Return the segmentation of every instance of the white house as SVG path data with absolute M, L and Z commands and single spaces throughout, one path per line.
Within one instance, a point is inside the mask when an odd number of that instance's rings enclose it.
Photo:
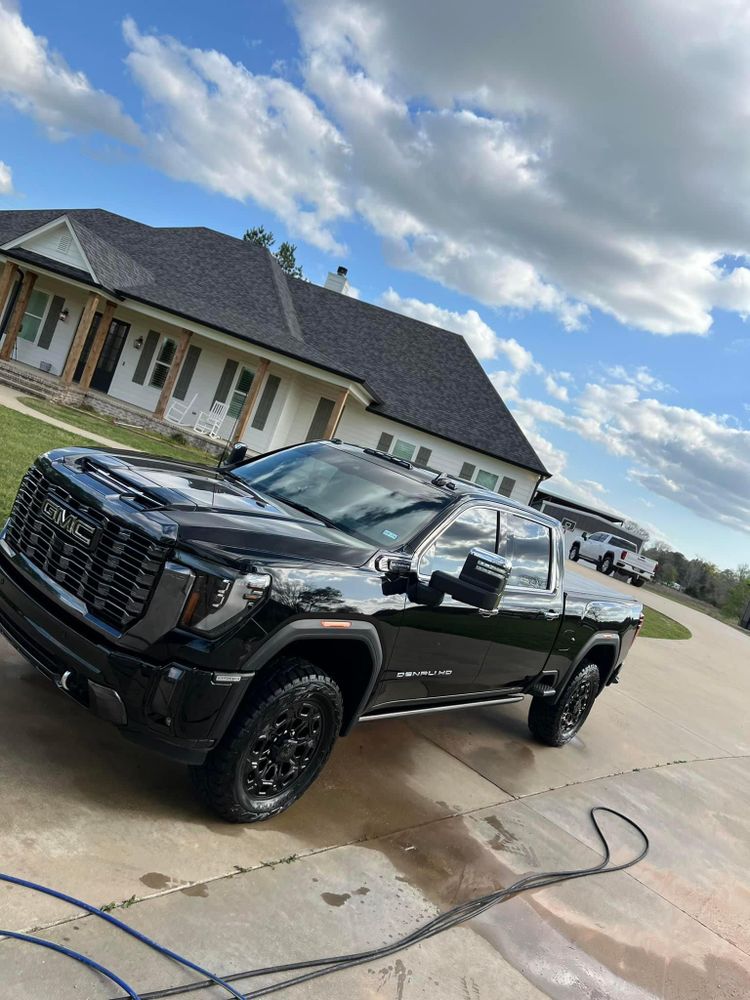
M 0 379 L 44 371 L 55 396 L 116 413 L 119 407 L 143 422 L 161 421 L 173 400 L 190 404 L 183 421 L 187 429 L 216 402 L 227 404 L 221 437 L 245 442 L 252 452 L 263 452 L 301 441 L 332 436 L 385 451 L 426 467 L 468 478 L 527 503 L 546 470 L 461 336 L 346 296 L 346 272 L 331 276 L 326 288 L 286 276 L 267 249 L 205 228 L 156 228 L 101 210 L 0 211 Z

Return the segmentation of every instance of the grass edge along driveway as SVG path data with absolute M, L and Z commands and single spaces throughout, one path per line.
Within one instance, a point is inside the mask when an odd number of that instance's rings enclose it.
M 72 447 L 87 447 L 100 448 L 98 444 L 85 437 L 85 432 L 77 435 L 6 407 L 0 406 L 0 435 L 2 442 L 0 449 L 0 527 L 8 516 L 21 479 L 38 455 L 57 448 Z M 89 426 L 90 430 L 104 434 L 125 444 L 131 444 L 140 450 L 193 462 L 201 461 L 205 464 L 214 464 L 210 454 L 172 444 L 169 439 L 137 434 L 114 425 L 101 428 Z M 61 413 L 49 411 L 51 415 L 81 424 L 89 414 L 60 409 Z

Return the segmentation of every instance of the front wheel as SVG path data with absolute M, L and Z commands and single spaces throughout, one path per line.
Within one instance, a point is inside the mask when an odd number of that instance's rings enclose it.
M 277 668 L 258 689 L 238 714 L 218 746 L 209 755 L 204 764 L 191 768 L 193 783 L 199 795 L 213 811 L 229 822 L 249 823 L 267 819 L 281 812 L 297 801 L 318 776 L 330 754 L 341 727 L 343 707 L 341 692 L 332 678 L 311 663 L 300 658 L 288 658 L 278 662 Z
M 580 553 L 580 546 L 575 542 L 571 547 L 569 554 L 570 560 L 575 562 L 579 561 Z
M 529 709 L 528 725 L 531 732 L 538 741 L 554 747 L 563 746 L 572 739 L 581 728 L 592 708 L 599 691 L 600 677 L 598 666 L 594 663 L 585 663 L 579 667 L 558 701 L 554 704 L 541 697 L 533 698 Z

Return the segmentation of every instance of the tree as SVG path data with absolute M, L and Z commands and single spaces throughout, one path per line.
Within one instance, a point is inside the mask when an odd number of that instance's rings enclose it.
M 289 275 L 296 278 L 304 278 L 303 268 L 296 261 L 296 245 L 284 240 L 273 253 L 281 268 Z M 245 231 L 243 239 L 271 251 L 276 241 L 274 233 L 261 225 Z

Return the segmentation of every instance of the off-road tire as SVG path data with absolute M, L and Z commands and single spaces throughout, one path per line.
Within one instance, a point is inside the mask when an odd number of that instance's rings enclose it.
M 199 796 L 210 809 L 229 822 L 250 823 L 265 820 L 282 812 L 299 799 L 317 777 L 328 759 L 341 728 L 343 705 L 340 689 L 331 677 L 309 661 L 295 656 L 278 660 L 274 671 L 242 707 L 219 744 L 202 765 L 190 767 L 193 784 Z M 309 738 L 316 741 L 309 760 L 287 787 L 282 787 L 278 794 L 253 795 L 246 785 L 259 780 L 252 768 L 251 757 L 260 745 L 272 745 L 273 749 L 262 753 L 285 753 L 284 747 L 296 742 L 282 729 L 284 712 L 302 712 L 306 706 L 308 714 L 320 720 L 320 733 Z M 296 765 L 284 760 L 280 765 L 292 768 Z
M 571 547 L 569 554 L 569 559 L 575 562 L 579 561 L 580 553 L 580 547 L 578 543 L 574 543 Z
M 613 557 L 608 554 L 603 557 L 601 561 L 600 568 L 601 572 L 607 575 L 612 575 L 614 571 L 615 566 Z
M 536 739 L 549 746 L 560 747 L 569 742 L 582 727 L 591 710 L 599 691 L 600 677 L 598 665 L 589 662 L 581 665 L 568 684 L 559 700 L 555 704 L 542 697 L 534 697 L 531 702 L 528 719 L 528 725 L 531 732 Z M 570 716 L 576 709 L 576 704 L 582 698 L 582 703 L 572 726 L 570 724 Z

